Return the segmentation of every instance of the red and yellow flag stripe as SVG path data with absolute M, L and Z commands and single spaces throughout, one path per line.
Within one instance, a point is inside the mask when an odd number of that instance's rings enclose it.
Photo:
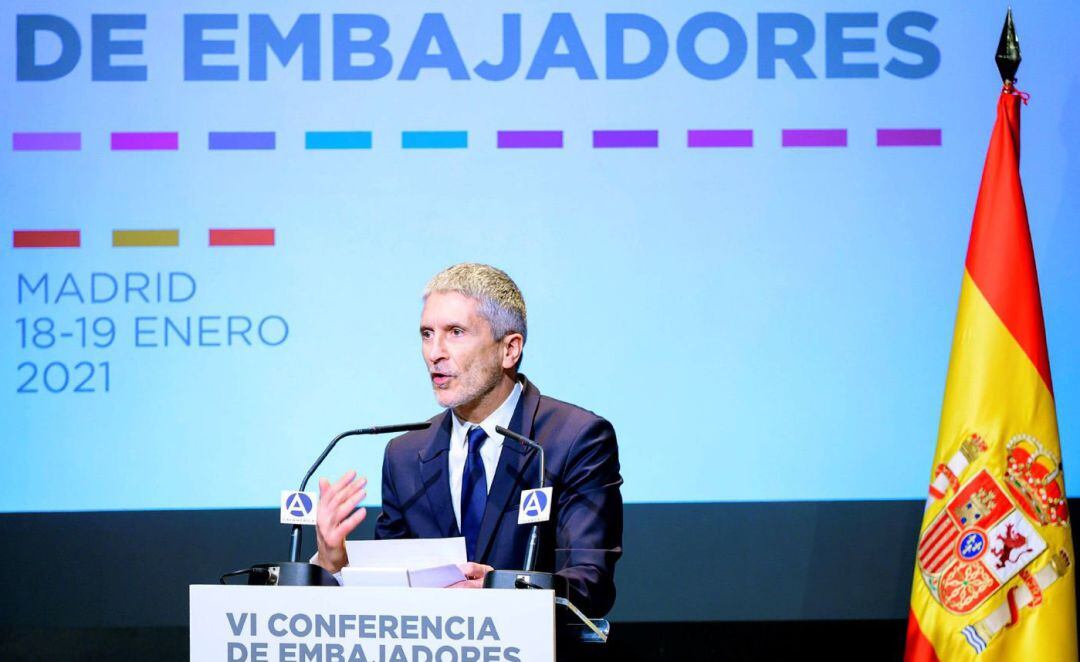
M 1008 508 L 1016 510 L 1013 521 L 1030 534 L 1011 556 L 1005 538 L 1016 541 L 1016 530 L 984 529 L 985 553 L 1004 554 L 967 575 L 959 571 L 980 561 L 970 561 L 955 547 L 946 572 L 932 573 L 941 563 L 916 563 L 905 659 L 912 662 L 994 661 L 1001 660 L 1077 661 L 1073 547 L 1069 523 L 1031 516 L 1050 511 L 1045 505 L 1065 496 L 1063 479 L 1059 474 L 1061 453 L 1038 281 L 1019 170 L 1020 98 L 1009 89 L 1002 93 L 976 207 L 962 285 L 928 502 L 921 530 L 926 535 L 934 524 L 956 527 L 958 540 L 978 525 L 956 519 L 961 507 L 971 509 L 962 491 L 985 472 L 1002 488 L 985 493 L 988 500 L 1008 495 Z M 1033 479 L 1031 500 L 1008 486 L 1016 478 Z M 959 602 L 947 596 L 971 595 L 975 609 L 958 608 Z M 1034 469 L 1024 462 L 1036 454 Z M 971 542 L 981 545 L 977 534 Z M 1044 548 L 1031 541 L 1043 540 Z M 1007 574 L 1023 565 L 1016 575 Z

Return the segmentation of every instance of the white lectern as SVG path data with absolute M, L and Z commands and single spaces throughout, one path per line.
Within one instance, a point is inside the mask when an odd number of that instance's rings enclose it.
M 190 659 L 199 661 L 262 662 L 553 662 L 555 658 L 555 596 L 551 590 L 495 590 L 215 585 L 190 586 Z

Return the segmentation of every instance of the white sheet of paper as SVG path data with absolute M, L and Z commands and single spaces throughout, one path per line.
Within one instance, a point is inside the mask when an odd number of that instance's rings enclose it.
M 457 564 L 449 564 L 441 566 L 419 569 L 409 569 L 408 574 L 409 586 L 424 588 L 444 588 L 466 579 Z
M 464 537 L 437 539 L 399 539 L 346 541 L 346 549 L 351 567 L 370 568 L 390 568 L 421 569 L 450 565 L 462 564 L 467 561 Z
M 341 571 L 341 582 L 347 586 L 404 586 L 435 588 L 445 587 L 466 579 L 458 565 L 466 562 L 465 541 L 463 537 L 439 539 L 399 539 L 346 541 L 346 550 L 351 563 Z M 311 562 L 317 563 L 317 553 L 311 557 Z
M 343 567 L 340 573 L 340 581 L 342 586 L 376 587 L 399 587 L 404 588 L 410 586 L 409 572 L 404 569 L 381 569 L 352 567 Z

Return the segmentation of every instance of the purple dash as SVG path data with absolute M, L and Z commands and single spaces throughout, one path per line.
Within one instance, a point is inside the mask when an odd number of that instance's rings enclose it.
M 658 130 L 594 130 L 593 135 L 593 148 L 658 148 Z
M 276 143 L 276 134 L 272 132 L 210 132 L 208 146 L 210 150 L 274 150 Z
M 847 147 L 847 129 L 783 129 L 782 134 L 782 147 Z
M 112 132 L 111 137 L 111 149 L 115 151 L 162 150 L 178 150 L 178 132 Z
M 12 147 L 14 151 L 76 151 L 81 150 L 81 133 L 77 132 L 17 132 L 12 134 Z
M 911 146 L 942 146 L 942 129 L 877 129 L 877 146 L 882 147 Z
M 691 148 L 730 148 L 753 147 L 753 130 L 689 130 L 687 134 L 687 146 Z
M 563 131 L 554 131 L 528 130 L 524 131 L 497 131 L 497 148 L 502 149 L 543 148 L 550 148 L 559 149 L 563 147 Z

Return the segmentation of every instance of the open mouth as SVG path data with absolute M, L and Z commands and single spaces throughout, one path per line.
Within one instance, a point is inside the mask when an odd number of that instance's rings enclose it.
M 441 388 L 445 387 L 453 376 L 446 373 L 436 372 L 431 372 L 431 378 L 433 383 L 436 387 Z

